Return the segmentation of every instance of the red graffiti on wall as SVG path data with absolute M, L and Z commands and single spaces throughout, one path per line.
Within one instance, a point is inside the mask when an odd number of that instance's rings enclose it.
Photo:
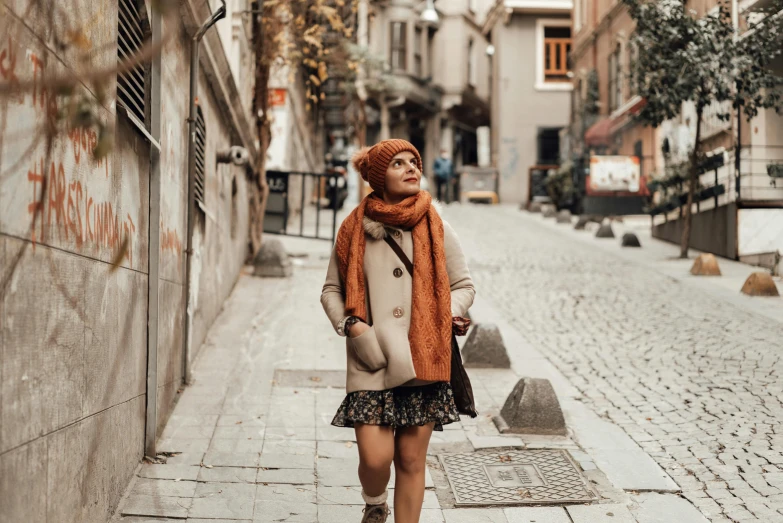
M 83 155 L 92 155 L 98 143 L 98 137 L 97 133 L 94 129 L 78 128 L 73 128 L 68 131 L 68 136 L 73 148 L 74 161 L 76 165 L 80 164 Z M 96 162 L 98 166 L 103 166 L 105 171 L 105 177 L 108 178 L 109 171 L 108 166 L 108 161 L 105 157 Z
M 91 153 L 97 145 L 97 134 L 93 129 L 76 128 L 68 130 L 68 136 L 73 146 L 74 152 L 74 159 L 77 166 L 80 162 L 82 153 Z
M 46 62 L 33 52 L 28 50 L 27 55 L 31 65 L 33 81 L 32 96 L 32 107 L 37 111 L 41 111 L 50 124 L 55 122 L 58 116 L 58 104 L 56 92 L 49 89 L 44 81 L 44 71 L 46 67 Z M 0 75 L 10 86 L 19 85 L 18 66 L 17 56 L 20 49 L 9 35 L 6 47 L 0 48 Z M 17 102 L 22 105 L 25 101 L 25 93 L 20 91 L 18 95 Z
M 18 79 L 15 72 L 16 68 L 16 54 L 13 49 L 11 37 L 9 35 L 8 39 L 8 43 L 7 47 L 0 50 L 0 75 L 11 84 L 18 83 Z
M 161 248 L 161 252 L 165 253 L 166 251 L 170 251 L 176 255 L 179 260 L 181 257 L 183 250 L 181 241 L 176 230 L 166 227 L 162 220 L 160 224 L 161 232 L 161 237 L 160 242 Z
M 28 180 L 33 186 L 33 200 L 28 206 L 28 212 L 32 215 L 39 211 L 39 231 L 31 230 L 31 239 L 33 244 L 44 239 L 47 230 L 54 230 L 60 239 L 73 240 L 79 250 L 89 245 L 96 251 L 107 249 L 111 250 L 118 249 L 127 236 L 128 242 L 125 258 L 132 267 L 132 243 L 137 229 L 129 213 L 125 218 L 121 218 L 119 211 L 115 210 L 111 202 L 97 202 L 90 194 L 87 185 L 78 180 L 68 181 L 62 162 L 51 162 L 49 166 L 48 181 L 46 185 L 46 194 L 39 195 L 39 188 L 44 186 L 45 167 L 43 159 L 33 165 L 33 169 L 28 172 Z
M 55 92 L 50 91 L 43 81 L 44 71 L 46 66 L 45 62 L 34 53 L 30 52 L 29 58 L 33 66 L 33 80 L 32 103 L 34 109 L 43 111 L 46 118 L 50 121 L 56 121 L 58 114 L 58 110 L 57 97 Z

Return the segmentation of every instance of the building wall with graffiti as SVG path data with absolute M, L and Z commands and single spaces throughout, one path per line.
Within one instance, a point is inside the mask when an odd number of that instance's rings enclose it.
M 117 77 L 103 78 L 101 84 L 92 81 L 78 57 L 90 56 L 90 71 L 110 70 L 118 64 L 118 2 L 75 2 L 69 15 L 83 25 L 77 44 L 64 47 L 43 19 L 39 1 L 13 0 L 0 5 L 0 85 L 20 87 L 0 94 L 0 498 L 0 521 L 107 521 L 144 453 L 148 362 L 149 280 L 151 259 L 157 264 L 159 299 L 157 354 L 157 427 L 162 428 L 182 383 L 187 231 L 189 33 L 193 26 L 180 20 L 165 27 L 161 66 L 160 135 L 156 141 L 117 106 Z M 192 359 L 238 277 L 247 253 L 248 204 L 246 167 L 217 163 L 216 153 L 234 145 L 254 147 L 242 141 L 232 109 L 248 120 L 247 106 L 224 99 L 208 74 L 199 74 L 200 104 L 206 126 L 204 202 L 196 213 L 192 281 L 195 330 L 192 334 Z M 69 128 L 63 120 L 65 92 L 49 80 L 74 74 L 79 80 L 74 88 L 95 112 L 101 128 Z M 160 152 L 160 219 L 150 224 L 151 160 L 158 143 Z M 225 50 L 207 43 L 207 59 L 219 65 L 230 60 L 214 58 Z M 150 234 L 157 227 L 160 233 L 160 252 L 150 253 Z M 200 17 L 209 5 L 195 7 L 184 1 Z

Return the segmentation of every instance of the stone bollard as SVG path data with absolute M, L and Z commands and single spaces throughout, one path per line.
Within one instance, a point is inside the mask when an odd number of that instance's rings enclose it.
M 774 280 L 770 274 L 765 272 L 754 272 L 748 277 L 741 290 L 741 292 L 749 296 L 772 297 L 779 297 L 780 295 Z
M 690 271 L 692 275 L 699 276 L 721 276 L 721 272 L 716 258 L 713 254 L 708 253 L 702 254 L 697 257 Z
M 492 418 L 501 433 L 529 434 L 540 435 L 555 435 L 566 436 L 567 432 L 564 417 L 554 390 L 549 380 L 537 378 L 523 378 L 515 386 L 505 403 L 499 415 Z
M 528 205 L 527 210 L 532 213 L 539 213 L 543 210 L 542 209 L 541 203 L 534 201 Z
M 260 249 L 253 260 L 254 270 L 254 275 L 264 277 L 290 277 L 292 273 L 292 264 L 282 243 L 279 239 L 275 238 L 265 239 Z
M 591 220 L 587 216 L 583 215 L 578 218 L 578 219 L 574 227 L 575 230 L 585 230 L 586 226 Z
M 552 218 L 556 216 L 557 214 L 556 206 L 549 204 L 547 205 L 542 205 L 542 213 L 544 218 Z
M 622 244 L 621 242 L 622 247 L 632 247 L 637 248 L 641 247 L 640 241 L 637 236 L 633 233 L 625 233 L 622 238 Z
M 595 237 L 598 238 L 615 238 L 615 237 L 610 221 L 601 225 L 597 231 Z
M 572 221 L 572 216 L 570 211 L 564 209 L 559 212 L 556 217 L 556 223 L 563 224 L 565 223 L 570 224 Z
M 467 368 L 499 368 L 506 369 L 510 368 L 510 361 L 500 332 L 497 326 L 493 324 L 477 323 L 471 331 L 461 351 L 464 366 Z

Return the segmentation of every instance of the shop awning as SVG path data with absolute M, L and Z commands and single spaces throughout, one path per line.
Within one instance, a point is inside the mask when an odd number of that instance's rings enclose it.
M 591 126 L 585 133 L 584 139 L 587 146 L 592 147 L 608 147 L 611 143 L 612 119 L 607 117 L 600 120 Z

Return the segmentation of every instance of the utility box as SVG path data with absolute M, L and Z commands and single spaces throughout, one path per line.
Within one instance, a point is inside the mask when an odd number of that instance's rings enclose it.
M 499 178 L 497 170 L 492 167 L 482 167 L 466 166 L 461 169 L 459 176 L 459 201 L 462 203 L 480 203 L 497 204 L 499 200 L 498 198 Z

